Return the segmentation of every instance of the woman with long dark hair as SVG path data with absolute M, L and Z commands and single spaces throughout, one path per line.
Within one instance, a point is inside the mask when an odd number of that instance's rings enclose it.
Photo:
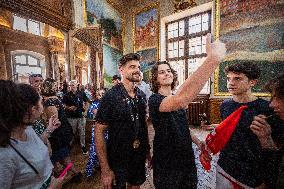
M 47 146 L 43 142 L 36 134 L 31 126 L 34 122 L 41 114 L 43 110 L 42 101 L 37 91 L 29 85 L 23 84 L 16 85 L 13 81 L 8 81 L 0 80 L 0 108 L 1 106 L 0 116 L 0 185 L 2 189 L 15 188 L 25 189 L 32 188 L 60 188 L 64 179 L 55 179 L 52 175 L 53 166 L 49 158 Z

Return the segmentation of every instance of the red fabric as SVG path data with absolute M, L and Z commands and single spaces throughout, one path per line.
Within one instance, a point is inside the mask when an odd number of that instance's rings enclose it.
M 207 135 L 206 139 L 207 149 L 209 149 L 211 153 L 215 154 L 222 150 L 225 145 L 226 145 L 235 129 L 238 123 L 240 118 L 243 111 L 243 110 L 247 108 L 247 106 L 242 106 L 239 108 L 231 114 L 224 120 L 215 128 L 215 132 L 213 132 Z
M 200 155 L 200 160 L 205 170 L 210 170 L 211 168 L 210 162 L 207 162 L 203 157 L 207 155 L 206 154 L 210 152 L 214 154 L 220 152 L 227 143 L 229 140 L 237 125 L 242 114 L 243 110 L 247 108 L 247 106 L 242 106 L 239 108 L 231 114 L 216 127 L 214 131 L 207 135 L 206 140 L 205 139 L 208 151 L 209 149 L 209 152 L 206 150 L 203 150 Z

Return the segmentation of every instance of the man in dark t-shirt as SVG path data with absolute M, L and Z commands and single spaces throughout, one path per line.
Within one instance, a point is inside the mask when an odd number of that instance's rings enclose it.
M 145 172 L 145 165 L 146 155 L 149 151 L 148 135 L 146 123 L 146 97 L 144 93 L 136 87 L 134 82 L 138 82 L 140 77 L 140 63 L 139 65 L 140 56 L 134 53 L 130 53 L 121 58 L 119 64 L 119 69 L 122 76 L 122 82 L 112 87 L 102 98 L 96 115 L 95 142 L 100 163 L 101 169 L 101 177 L 104 188 L 110 188 L 110 187 L 119 189 L 124 188 L 137 188 L 146 181 Z M 107 143 L 105 145 L 104 132 L 107 128 L 109 136 Z
M 83 155 L 87 155 L 88 153 L 85 143 L 85 131 L 86 121 L 84 117 L 83 118 L 83 113 L 85 110 L 86 103 L 88 100 L 86 94 L 83 92 L 78 90 L 77 86 L 77 81 L 72 79 L 69 83 L 70 91 L 63 96 L 63 102 L 65 106 L 65 110 L 68 120 L 72 127 L 73 132 L 75 135 L 78 129 L 79 132 L 81 148 Z
M 251 89 L 256 84 L 260 74 L 260 69 L 254 64 L 249 62 L 247 63 L 239 63 L 226 67 L 227 79 L 227 86 L 229 91 L 232 95 L 232 99 L 223 101 L 220 108 L 222 119 L 227 117 L 241 106 L 246 105 L 249 107 L 243 111 L 241 117 L 237 126 L 231 137 L 225 147 L 221 150 L 217 168 L 216 188 L 233 188 L 237 186 L 242 188 L 254 188 L 264 186 L 265 184 L 270 182 L 271 178 L 267 178 L 267 168 L 265 164 L 265 157 L 262 146 L 257 136 L 253 132 L 250 127 L 253 121 L 254 116 L 261 114 L 267 116 L 271 115 L 272 111 L 269 107 L 269 102 L 252 95 Z M 278 128 L 279 126 L 277 120 L 269 120 L 271 123 L 271 129 L 275 140 L 280 139 L 281 135 Z M 270 170 L 276 169 L 276 163 L 270 166 Z

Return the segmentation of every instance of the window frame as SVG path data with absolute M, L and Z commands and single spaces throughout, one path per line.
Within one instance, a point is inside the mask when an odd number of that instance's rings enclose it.
M 28 19 L 24 17 L 20 16 L 16 14 L 14 14 L 13 17 L 13 19 L 16 19 L 14 18 L 17 17 L 25 20 L 26 31 L 20 30 L 21 29 L 16 29 L 14 26 L 14 20 L 13 21 L 13 29 L 15 30 L 24 32 L 29 33 L 35 35 L 42 36 L 41 25 L 42 24 L 38 21 L 32 19 Z M 31 32 L 31 30 L 29 26 L 29 24 L 30 26 L 29 21 L 38 24 L 39 34 L 38 34 Z
M 206 10 L 202 11 L 177 19 L 167 22 L 165 22 L 165 48 L 166 52 L 165 54 L 165 58 L 167 62 L 173 62 L 184 61 L 185 69 L 185 81 L 189 76 L 189 68 L 190 66 L 189 59 L 202 58 L 207 57 L 207 53 L 203 53 L 202 50 L 202 37 L 201 40 L 201 53 L 199 54 L 190 55 L 189 52 L 190 47 L 189 46 L 189 40 L 197 37 L 201 37 L 205 36 L 212 31 L 212 9 L 208 9 Z M 183 19 L 184 21 L 184 35 L 180 37 L 178 33 L 178 37 L 175 37 L 168 39 L 168 35 L 169 25 L 177 22 L 180 23 Z M 177 57 L 169 58 L 168 48 L 170 43 L 178 42 L 183 40 L 184 42 L 184 46 L 183 50 L 184 50 L 183 56 L 179 57 L 179 50 L 177 54 L 178 55 Z M 189 19 L 199 16 L 201 16 L 201 31 L 194 33 L 189 34 Z M 208 14 L 208 26 L 207 30 L 202 31 L 202 23 L 203 25 L 202 16 L 203 14 Z M 206 94 L 210 93 L 210 84 L 209 87 L 205 93 Z M 209 79 L 208 82 L 211 83 L 211 79 Z M 179 26 L 178 27 L 178 32 L 179 32 Z M 178 50 L 180 49 L 178 46 Z

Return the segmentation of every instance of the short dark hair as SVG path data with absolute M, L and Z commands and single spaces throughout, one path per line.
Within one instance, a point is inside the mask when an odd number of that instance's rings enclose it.
M 130 53 L 128 54 L 127 54 L 121 57 L 119 61 L 119 67 L 123 66 L 128 62 L 134 60 L 140 61 L 140 57 L 141 58 L 139 54 L 137 53 Z
M 116 79 L 121 80 L 121 78 L 117 75 L 113 75 L 112 80 L 118 80 Z
M 276 97 L 284 100 L 284 73 L 283 73 L 277 77 L 272 79 L 265 85 L 265 89 L 271 93 Z
M 158 73 L 158 66 L 164 64 L 168 65 L 171 70 L 171 71 L 173 74 L 173 81 L 171 85 L 171 87 L 172 91 L 175 87 L 177 79 L 177 73 L 171 66 L 167 61 L 161 61 L 157 62 L 154 62 L 150 63 L 151 65 L 154 64 L 154 65 L 151 70 L 151 88 L 154 93 L 158 93 L 158 91 L 160 87 L 160 85 L 157 81 Z
M 255 63 L 251 62 L 238 62 L 238 63 L 231 65 L 227 66 L 225 69 L 225 73 L 228 74 L 229 72 L 238 73 L 236 74 L 242 73 L 247 76 L 249 80 L 259 79 L 261 71 L 260 69 Z

